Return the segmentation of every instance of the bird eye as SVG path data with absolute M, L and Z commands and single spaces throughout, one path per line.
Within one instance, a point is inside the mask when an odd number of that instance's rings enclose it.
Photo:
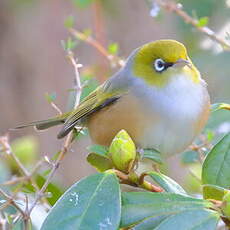
M 165 70 L 166 66 L 165 67 L 165 63 L 162 59 L 158 58 L 160 59 L 156 59 L 154 63 L 154 67 L 157 72 L 163 72 L 161 71 Z

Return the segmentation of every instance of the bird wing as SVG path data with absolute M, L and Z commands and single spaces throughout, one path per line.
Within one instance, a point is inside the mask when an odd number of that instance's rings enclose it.
M 117 90 L 113 87 L 111 91 L 110 87 L 111 81 L 110 79 L 96 89 L 86 97 L 72 113 L 66 119 L 62 129 L 61 130 L 58 135 L 58 138 L 62 138 L 68 134 L 81 119 L 85 118 L 91 114 L 105 107 L 106 106 L 110 105 L 119 99 L 124 92 L 125 91 L 124 89 L 120 90 L 121 89 Z

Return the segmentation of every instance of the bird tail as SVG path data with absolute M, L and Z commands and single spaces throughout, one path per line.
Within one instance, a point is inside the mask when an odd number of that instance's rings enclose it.
M 25 128 L 28 127 L 33 126 L 38 130 L 42 130 L 47 129 L 54 126 L 64 123 L 69 113 L 66 113 L 59 116 L 56 116 L 56 117 L 45 120 L 37 121 L 32 122 L 20 125 L 12 129 L 12 130 Z

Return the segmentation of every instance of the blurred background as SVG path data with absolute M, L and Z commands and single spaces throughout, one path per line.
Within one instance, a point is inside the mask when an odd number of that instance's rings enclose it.
M 230 102 L 230 52 L 223 51 L 221 47 L 183 21 L 172 13 L 152 8 L 151 1 L 129 0 L 39 0 L 0 0 L 0 106 L 1 110 L 0 129 L 0 134 L 4 135 L 9 129 L 21 123 L 43 119 L 53 116 L 57 113 L 46 100 L 45 94 L 56 95 L 55 103 L 60 107 L 62 111 L 67 111 L 71 102 L 69 89 L 73 88 L 74 70 L 66 58 L 66 54 L 61 45 L 61 40 L 66 40 L 70 35 L 64 24 L 65 19 L 70 15 L 74 16 L 75 28 L 81 31 L 87 31 L 105 47 L 115 46 L 116 51 L 120 57 L 127 57 L 132 50 L 145 43 L 158 39 L 175 39 L 184 43 L 188 49 L 190 56 L 201 72 L 203 77 L 207 82 L 212 102 Z M 200 1 L 188 0 L 182 0 L 184 10 L 197 19 L 204 17 L 208 26 L 224 39 L 229 39 L 230 27 L 230 0 L 204 0 Z M 15 131 L 10 131 L 10 139 L 14 146 L 26 145 L 22 152 L 33 156 L 30 164 L 41 155 L 53 156 L 60 148 L 63 140 L 57 140 L 56 135 L 60 127 L 56 127 L 43 132 L 37 132 L 31 128 Z M 87 146 L 91 144 L 88 136 L 81 136 L 73 146 L 73 152 L 68 153 L 55 177 L 63 185 L 68 186 L 79 179 L 94 172 L 93 168 L 86 162 Z M 115 72 L 117 68 L 111 68 L 110 63 L 96 50 L 87 44 L 78 41 L 74 52 L 82 65 L 81 76 L 95 79 L 90 87 L 94 87 Z M 179 182 L 187 183 L 182 174 L 184 166 L 177 156 L 168 160 L 169 174 Z M 229 129 L 230 123 L 229 115 L 223 113 L 218 124 L 209 123 L 210 127 Z

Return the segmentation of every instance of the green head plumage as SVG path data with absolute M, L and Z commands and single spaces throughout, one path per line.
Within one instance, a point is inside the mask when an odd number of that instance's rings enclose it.
M 194 82 L 199 83 L 199 72 L 193 64 L 187 54 L 187 50 L 183 44 L 174 40 L 160 40 L 148 43 L 139 48 L 135 54 L 133 61 L 133 65 L 132 70 L 134 76 L 144 79 L 149 85 L 154 85 L 160 87 L 164 87 L 170 80 L 170 79 L 176 75 L 183 75 L 187 76 Z

